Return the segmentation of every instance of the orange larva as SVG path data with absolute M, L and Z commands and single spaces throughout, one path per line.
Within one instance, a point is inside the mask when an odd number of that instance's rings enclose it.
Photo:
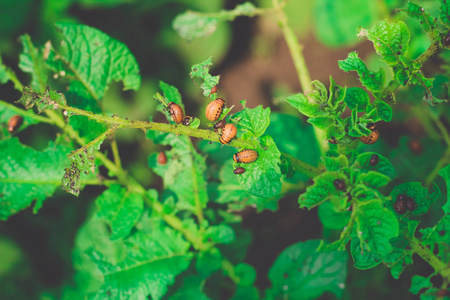
M 210 92 L 210 94 L 213 94 L 217 92 L 218 88 L 218 86 L 216 85 L 214 86 L 213 86 Z
M 157 160 L 159 164 L 164 165 L 167 163 L 167 158 L 164 152 L 160 152 L 157 157 Z
M 13 115 L 9 120 L 7 124 L 8 129 L 6 130 L 11 133 L 15 131 L 22 125 L 23 121 L 23 117 L 20 115 Z
M 233 159 L 236 163 L 250 163 L 256 161 L 258 157 L 258 152 L 254 150 L 246 149 L 244 149 L 234 154 Z
M 235 137 L 237 133 L 237 129 L 235 125 L 233 124 L 226 124 L 224 128 L 222 130 L 222 134 L 219 140 L 223 144 L 227 144 Z
M 213 121 L 217 121 L 220 116 L 225 105 L 225 100 L 221 98 L 217 98 L 217 99 L 209 103 L 206 108 L 205 113 L 208 120 Z
M 368 136 L 364 136 L 359 138 L 364 144 L 368 144 L 369 145 L 374 143 L 378 140 L 379 136 L 379 132 L 378 129 L 376 129 L 372 131 L 372 133 Z
M 371 123 L 367 125 L 367 128 L 371 130 L 373 132 L 368 136 L 359 137 L 360 141 L 364 143 L 369 145 L 374 143 L 378 140 L 379 136 L 379 132 L 377 128 L 376 129 L 376 124 L 372 123 Z
M 169 102 L 168 106 L 169 110 L 171 116 L 173 121 L 178 124 L 182 122 L 183 120 L 184 114 L 182 109 L 181 106 L 173 102 Z

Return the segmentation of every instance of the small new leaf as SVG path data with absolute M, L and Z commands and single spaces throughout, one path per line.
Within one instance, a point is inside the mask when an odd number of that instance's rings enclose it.
M 374 92 L 381 92 L 384 88 L 386 77 L 384 68 L 379 68 L 378 72 L 374 72 L 370 71 L 362 60 L 358 56 L 356 51 L 348 54 L 348 57 L 344 60 L 339 60 L 338 62 L 339 68 L 346 72 L 352 71 L 356 71 L 360 78 L 362 85 L 366 87 L 369 91 Z
M 329 113 L 322 108 L 319 104 L 315 103 L 309 103 L 307 97 L 303 94 L 300 93 L 295 95 L 289 96 L 286 100 L 289 104 L 298 110 L 298 111 L 306 116 L 311 117 L 324 117 L 328 115 Z
M 420 25 L 421 24 L 423 29 L 432 39 L 436 37 L 439 33 L 437 30 L 437 19 L 432 18 L 428 13 L 426 13 L 424 8 L 414 3 L 410 2 L 408 2 L 405 8 L 402 9 L 402 11 L 406 12 L 409 16 L 420 21 Z

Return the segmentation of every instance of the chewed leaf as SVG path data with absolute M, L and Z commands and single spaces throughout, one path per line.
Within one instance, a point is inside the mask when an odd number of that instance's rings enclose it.
M 244 109 L 235 114 L 233 118 L 239 119 L 238 126 L 245 130 L 250 131 L 253 135 L 254 138 L 261 136 L 269 125 L 270 123 L 270 116 L 271 110 L 269 107 L 265 109 L 260 105 L 254 108 L 249 108 L 245 107 L 245 100 L 240 102 L 244 105 Z
M 385 75 L 385 71 L 382 67 L 377 72 L 373 72 L 368 69 L 365 64 L 358 56 L 357 52 L 351 52 L 345 60 L 338 61 L 339 68 L 340 68 L 346 72 L 352 71 L 356 71 L 360 78 L 362 85 L 366 87 L 369 91 L 376 92 L 381 92 L 384 88 L 386 76 Z
M 401 9 L 411 17 L 414 18 L 420 21 L 420 23 L 424 31 L 427 32 L 433 39 L 437 34 L 438 36 L 437 25 L 437 19 L 432 18 L 428 13 L 426 13 L 424 8 L 414 3 L 410 2 L 409 1 L 404 9 Z
M 273 286 L 266 290 L 266 295 L 271 299 L 318 299 L 322 293 L 328 291 L 340 297 L 345 287 L 345 282 L 347 271 L 347 260 L 348 256 L 345 251 L 340 251 L 324 252 L 316 250 L 319 245 L 319 240 L 311 240 L 304 242 L 300 242 L 290 246 L 284 250 L 276 259 L 269 271 L 269 278 Z
M 35 213 L 41 207 L 44 200 L 51 196 L 60 183 L 62 171 L 67 164 L 66 154 L 67 150 L 52 143 L 42 152 L 23 146 L 16 137 L 5 141 L 0 141 L 0 154 L 2 158 L 0 161 L 0 220 L 6 220 L 12 215 L 26 208 L 36 201 L 34 208 Z
M 450 27 L 450 2 L 446 0 L 441 0 L 440 13 L 440 19 L 443 24 L 448 27 Z
M 280 158 L 281 154 L 273 140 L 270 136 L 263 136 L 261 139 L 261 144 L 268 149 L 259 148 L 255 150 L 258 152 L 258 159 L 254 162 L 246 164 L 242 164 L 247 171 L 238 178 L 240 185 L 249 193 L 258 197 L 269 198 L 278 195 L 281 190 L 281 171 L 279 165 L 281 163 Z M 235 167 L 239 165 L 235 163 Z
M 54 52 L 50 52 L 48 63 L 50 67 L 61 74 L 61 71 L 74 76 L 77 80 L 72 83 L 71 90 L 79 94 L 88 94 L 94 99 L 98 100 L 102 98 L 109 84 L 113 81 L 122 81 L 124 86 L 124 90 L 139 90 L 141 79 L 139 73 L 139 67 L 134 57 L 128 48 L 122 43 L 112 38 L 106 34 L 94 28 L 84 25 L 58 23 L 57 28 L 64 34 L 63 52 L 58 54 Z
M 63 94 L 57 91 L 54 91 L 47 87 L 44 92 L 38 93 L 36 92 L 30 87 L 25 86 L 23 89 L 23 93 L 21 98 L 16 102 L 18 102 L 25 106 L 26 109 L 29 109 L 36 105 L 39 113 L 46 109 L 53 110 L 58 108 L 60 104 L 64 105 L 66 102 Z
M 173 27 L 181 37 L 187 40 L 191 40 L 197 38 L 206 37 L 214 33 L 218 25 L 223 21 L 232 21 L 238 16 L 252 16 L 256 13 L 256 8 L 251 2 L 247 2 L 238 5 L 232 10 L 223 10 L 214 14 L 189 11 L 179 15 L 173 20 Z
M 67 192 L 71 193 L 77 196 L 79 195 L 81 183 L 80 180 L 80 174 L 83 173 L 87 174 L 95 172 L 95 152 L 99 150 L 100 146 L 107 137 L 114 133 L 117 128 L 117 125 L 113 125 L 112 127 L 99 136 L 94 140 L 85 146 L 77 150 L 71 152 L 68 156 L 70 163 L 70 168 L 65 168 L 65 173 L 62 180 L 62 189 Z
M 390 65 L 396 64 L 400 60 L 400 56 L 405 54 L 408 49 L 410 34 L 406 24 L 402 21 L 397 21 L 399 22 L 389 24 L 386 19 L 378 22 L 375 26 L 370 29 L 359 28 L 358 37 L 366 37 L 372 42 L 377 53 Z
M 200 78 L 203 82 L 201 86 L 204 96 L 209 96 L 215 100 L 215 93 L 211 94 L 211 89 L 219 84 L 220 75 L 214 76 L 210 75 L 210 67 L 212 63 L 211 57 L 199 64 L 193 65 L 189 74 L 191 78 Z

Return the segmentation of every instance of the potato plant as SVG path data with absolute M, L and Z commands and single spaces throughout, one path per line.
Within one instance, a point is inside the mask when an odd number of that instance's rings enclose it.
M 402 300 L 419 294 L 421 299 L 450 299 L 450 194 L 444 191 L 450 186 L 450 149 L 448 93 L 449 89 L 450 4 L 447 0 L 429 1 L 426 9 L 413 1 L 395 9 L 386 4 L 391 17 L 376 21 L 369 27 L 352 28 L 346 35 L 370 42 L 376 56 L 376 69 L 353 50 L 336 62 L 340 69 L 355 76 L 355 86 L 349 86 L 330 76 L 327 82 L 311 80 L 300 43 L 286 16 L 286 1 L 274 0 L 267 7 L 259 8 L 248 2 L 212 13 L 188 11 L 179 14 L 173 21 L 173 27 L 182 39 L 193 40 L 212 35 L 221 24 L 241 17 L 274 16 L 287 45 L 302 89 L 296 93 L 282 96 L 281 105 L 292 114 L 278 113 L 279 107 L 250 107 L 244 99 L 239 106 L 232 107 L 221 93 L 220 75 L 212 72 L 214 57 L 207 56 L 182 76 L 189 76 L 203 107 L 197 113 L 183 101 L 183 92 L 168 82 L 159 81 L 159 92 L 145 97 L 157 110 L 145 120 L 132 119 L 118 111 L 105 110 L 108 88 L 115 82 L 121 82 L 124 90 L 140 91 L 142 70 L 132 52 L 124 43 L 91 26 L 66 22 L 55 24 L 61 38 L 38 46 L 27 33 L 19 38 L 23 48 L 17 67 L 31 78 L 26 82 L 13 66 L 0 61 L 0 83 L 21 92 L 15 103 L 0 101 L 0 186 L 0 219 L 6 223 L 30 209 L 37 215 L 27 215 L 32 221 L 55 195 L 67 206 L 90 202 L 83 223 L 77 226 L 71 257 L 74 271 L 58 289 L 25 296 L 24 299 L 282 299 L 355 298 L 348 274 L 370 269 L 387 270 L 395 280 L 408 268 L 411 287 L 400 291 Z M 323 227 L 321 238 L 295 242 L 279 253 L 266 274 L 260 274 L 245 259 L 252 235 L 243 225 L 242 213 L 247 209 L 276 211 L 284 196 L 295 194 L 299 209 L 314 209 Z M 143 184 L 122 163 L 126 159 L 115 134 L 127 129 L 140 129 L 142 141 L 153 145 L 146 158 L 147 171 L 155 173 L 151 187 Z M 406 122 L 406 115 L 414 116 L 427 135 L 422 141 L 401 139 L 396 148 L 385 141 L 394 123 Z M 0 244 L 5 263 L 0 269 L 4 299 L 19 299 L 16 288 L 8 287 L 8 274 L 19 268 L 14 262 L 17 245 L 3 238 Z M 19 140 L 20 133 L 42 124 L 53 129 L 56 136 L 39 136 L 47 146 L 37 150 Z M 86 196 L 90 186 L 101 187 L 101 193 L 93 199 Z M 255 280 L 263 276 L 271 283 L 263 289 Z M 56 234 L 62 225 L 52 224 L 50 231 Z M 431 271 L 426 274 L 418 270 L 425 265 Z M 325 24 L 319 29 L 318 36 L 326 33 Z M 413 39 L 421 33 L 428 41 Z M 408 27 L 412 19 L 417 26 L 412 30 Z M 329 39 L 330 45 L 340 40 Z

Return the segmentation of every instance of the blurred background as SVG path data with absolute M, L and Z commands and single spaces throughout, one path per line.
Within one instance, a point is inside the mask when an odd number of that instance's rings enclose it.
M 162 114 L 156 111 L 156 102 L 151 98 L 159 89 L 160 80 L 178 88 L 183 97 L 186 114 L 204 119 L 203 109 L 208 102 L 188 76 L 191 65 L 201 62 L 211 56 L 213 61 L 213 75 L 221 74 L 218 94 L 226 99 L 228 106 L 235 105 L 234 113 L 241 108 L 239 101 L 246 99 L 248 108 L 259 105 L 268 106 L 274 111 L 300 118 L 305 130 L 312 132 L 309 126 L 283 99 L 290 94 L 301 92 L 300 84 L 287 47 L 273 14 L 251 18 L 239 17 L 233 22 L 223 22 L 211 36 L 190 41 L 183 40 L 171 26 L 177 15 L 186 11 L 213 12 L 232 8 L 245 1 L 227 0 L 23 0 L 0 0 L 0 53 L 4 64 L 14 69 L 23 83 L 31 79 L 17 68 L 22 47 L 18 38 L 27 32 L 36 46 L 42 47 L 48 39 L 55 43 L 61 39 L 54 25 L 57 21 L 79 23 L 94 27 L 127 45 L 136 58 L 142 78 L 140 91 L 123 91 L 120 83 L 111 84 L 103 100 L 105 110 L 133 120 L 163 120 Z M 71 254 L 76 233 L 86 217 L 93 201 L 105 188 L 91 186 L 84 189 L 79 198 L 60 192 L 46 202 L 36 216 L 28 209 L 0 223 L 0 299 L 58 299 L 63 285 L 70 284 L 73 273 Z M 406 1 L 400 0 L 290 0 L 285 9 L 289 21 L 304 47 L 304 54 L 312 80 L 319 80 L 328 85 L 330 75 L 341 86 L 360 86 L 355 74 L 347 74 L 338 68 L 337 61 L 346 58 L 348 53 L 356 50 L 371 70 L 384 66 L 376 57 L 371 43 L 359 40 L 356 35 L 357 26 L 369 27 L 382 19 L 405 19 L 411 32 L 410 56 L 415 58 L 431 44 L 416 20 L 406 19 L 404 13 L 396 13 L 395 9 L 403 6 Z M 253 233 L 253 239 L 246 260 L 258 270 L 257 286 L 264 288 L 269 284 L 265 274 L 282 249 L 298 241 L 325 236 L 329 233 L 321 227 L 316 210 L 308 211 L 298 209 L 298 191 L 281 199 L 276 211 L 243 211 L 243 225 Z M 435 165 L 427 163 L 430 157 L 440 158 L 445 148 L 438 138 L 430 137 L 415 113 L 407 107 L 423 101 L 409 97 L 416 92 L 405 90 L 398 93 L 398 106 L 392 123 L 380 125 L 382 137 L 375 145 L 361 146 L 361 150 L 378 152 L 392 159 L 403 180 L 420 181 Z M 416 274 L 422 265 L 418 262 L 413 273 L 409 268 L 399 281 L 393 281 L 388 269 L 381 265 L 369 271 L 360 271 L 349 266 L 349 282 L 353 282 L 343 297 L 355 299 L 393 299 L 409 290 L 411 273 Z M 138 130 L 120 130 L 116 135 L 124 168 L 146 187 L 161 189 L 161 180 L 148 169 L 147 159 L 150 153 L 161 151 Z M 57 130 L 45 124 L 29 127 L 17 135 L 22 143 L 39 150 L 45 148 L 49 140 L 55 140 Z M 0 86 L 0 99 L 12 103 L 21 97 L 10 82 Z M 440 57 L 436 57 L 425 66 L 425 72 L 431 74 L 439 72 Z M 297 140 L 306 148 L 317 149 L 316 142 L 311 134 L 306 138 Z M 433 16 L 438 8 L 437 1 L 419 1 Z M 258 7 L 271 8 L 271 0 L 250 1 Z M 294 184 L 307 186 L 307 178 L 299 176 Z M 308 162 L 317 164 L 317 152 L 307 157 Z M 198 145 L 201 149 L 218 146 Z M 430 272 L 425 265 L 421 272 Z M 439 80 L 448 81 L 443 75 Z

